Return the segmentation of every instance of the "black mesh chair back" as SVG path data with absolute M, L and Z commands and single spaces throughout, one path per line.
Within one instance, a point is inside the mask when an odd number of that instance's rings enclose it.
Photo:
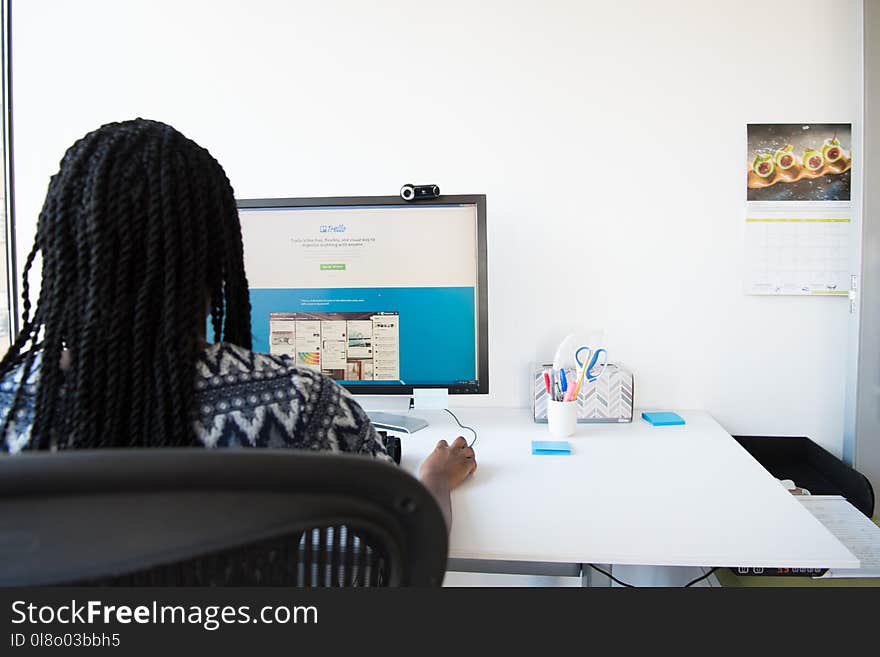
M 331 587 L 352 586 L 440 586 L 445 572 L 448 543 L 446 524 L 436 500 L 418 480 L 394 465 L 359 456 L 288 450 L 213 450 L 193 449 L 121 449 L 22 454 L 0 458 L 0 585 L 267 586 Z

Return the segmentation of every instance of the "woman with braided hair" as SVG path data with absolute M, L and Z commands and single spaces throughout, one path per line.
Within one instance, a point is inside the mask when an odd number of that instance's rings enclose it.
M 139 119 L 104 125 L 70 146 L 50 184 L 38 222 L 35 243 L 24 265 L 22 330 L 0 364 L 0 450 L 11 453 L 35 449 L 71 449 L 109 447 L 198 446 L 284 447 L 351 452 L 388 459 L 385 447 L 361 408 L 344 388 L 320 373 L 296 366 L 288 358 L 251 352 L 250 308 L 239 221 L 232 188 L 223 169 L 209 152 L 164 123 Z M 435 493 L 449 519 L 449 492 L 476 468 L 473 451 L 461 437 L 448 446 L 443 440 L 420 468 L 421 479 Z M 31 304 L 28 274 L 41 255 L 41 287 L 35 305 Z M 213 344 L 206 342 L 206 316 L 210 316 Z

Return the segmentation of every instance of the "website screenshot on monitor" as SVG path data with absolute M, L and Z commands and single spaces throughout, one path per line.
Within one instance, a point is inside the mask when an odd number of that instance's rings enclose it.
M 292 357 L 299 366 L 311 367 L 345 383 L 379 384 L 474 383 L 477 365 L 477 278 L 476 207 L 467 205 L 440 206 L 369 206 L 316 208 L 240 209 L 247 271 L 251 290 L 253 350 Z

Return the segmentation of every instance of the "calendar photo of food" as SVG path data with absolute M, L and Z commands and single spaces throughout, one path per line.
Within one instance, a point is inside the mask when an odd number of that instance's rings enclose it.
M 851 200 L 852 135 L 851 124 L 747 124 L 748 155 L 747 166 L 747 201 L 847 201 Z

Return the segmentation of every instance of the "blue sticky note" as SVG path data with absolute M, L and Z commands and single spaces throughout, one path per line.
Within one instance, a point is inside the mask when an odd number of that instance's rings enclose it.
M 644 419 L 654 426 L 666 426 L 683 425 L 685 424 L 685 420 L 675 412 L 668 412 L 658 411 L 656 412 L 642 412 L 642 418 Z
M 532 441 L 532 455 L 570 455 L 571 451 L 570 444 L 566 441 Z

